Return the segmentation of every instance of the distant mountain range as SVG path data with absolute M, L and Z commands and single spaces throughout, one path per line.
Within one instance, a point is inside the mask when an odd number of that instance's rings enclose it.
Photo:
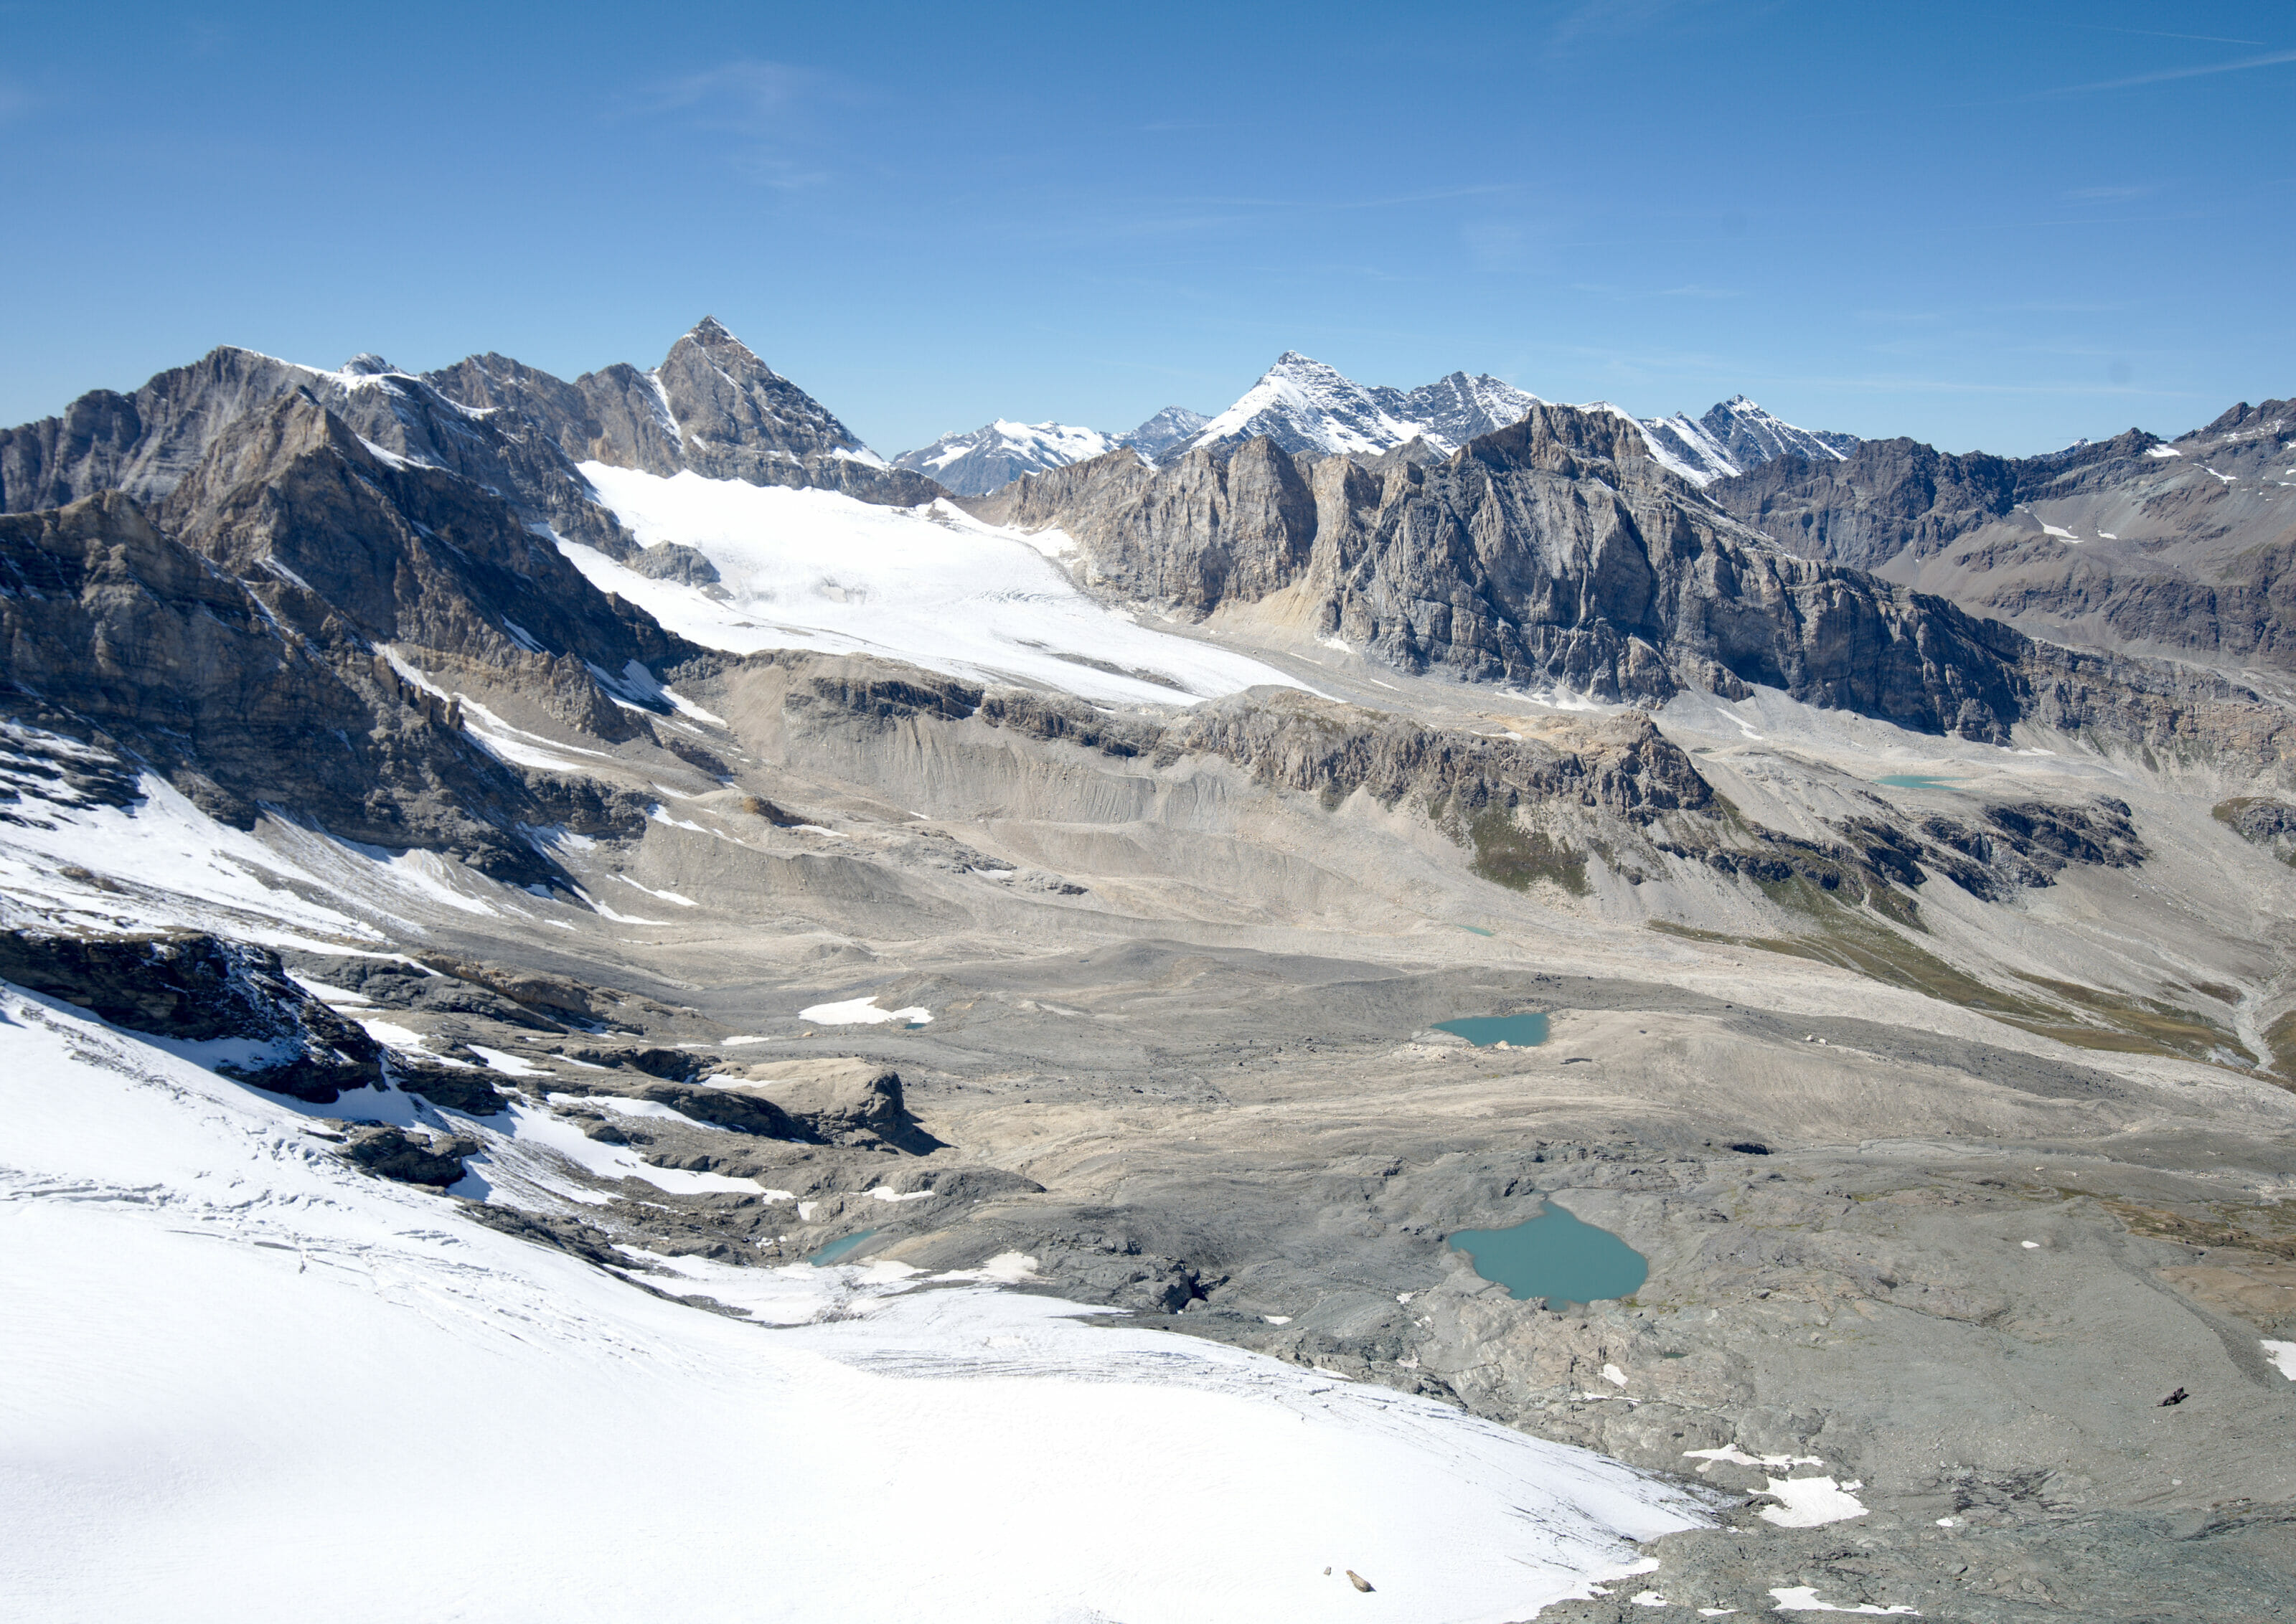
M 1000 420 L 969 433 L 951 435 L 894 459 L 892 467 L 931 476 L 959 495 L 985 495 L 1012 480 L 1128 447 L 1153 463 L 1202 447 L 1230 449 L 1263 436 L 1290 454 L 1379 456 L 1417 441 L 1436 457 L 1448 456 L 1470 441 L 1520 421 L 1542 398 L 1491 376 L 1458 371 L 1409 390 L 1358 384 L 1327 364 L 1288 350 L 1230 407 L 1211 418 L 1174 405 L 1125 435 L 1057 423 L 1024 424 Z M 1836 460 L 1859 444 L 1853 435 L 1800 429 L 1739 394 L 1693 420 L 1683 412 L 1668 418 L 1635 419 L 1660 464 L 1698 486 L 1738 475 L 1780 455 Z M 1626 416 L 1620 409 L 1598 402 L 1588 409 Z
M 886 463 L 825 406 L 706 318 L 649 370 L 617 363 L 568 381 L 492 352 L 417 376 L 367 354 L 327 371 L 227 347 L 127 392 L 91 391 L 56 417 L 0 431 L 0 513 L 27 513 L 115 491 L 153 510 L 191 501 L 189 475 L 251 431 L 241 426 L 299 400 L 341 427 L 334 438 L 299 420 L 294 433 L 312 442 L 357 446 L 394 469 L 433 469 L 508 504 L 524 526 L 633 561 L 650 574 L 703 571 L 682 549 L 641 549 L 599 496 L 586 465 L 826 490 L 897 509 L 996 490 L 1128 449 L 1187 482 L 1227 484 L 1225 466 L 1256 442 L 1302 468 L 1281 482 L 1306 498 L 1308 462 L 1332 458 L 1431 464 L 1549 405 L 1499 379 L 1460 372 L 1407 391 L 1359 385 L 1312 358 L 1287 352 L 1229 410 L 1210 418 L 1175 405 L 1126 433 L 1003 420 Z M 1605 404 L 1576 410 L 1633 428 L 1652 465 L 1698 488 L 1705 502 L 1791 553 L 1919 588 L 2038 636 L 2113 649 L 2288 668 L 2296 665 L 2296 513 L 2285 498 L 2296 477 L 2296 404 L 2244 404 L 2173 442 L 2137 430 L 2033 459 L 1947 453 L 1908 439 L 1869 440 L 1795 427 L 1739 395 L 1702 414 L 1641 419 Z M 1197 589 L 1162 577 L 1148 596 L 1191 600 Z M 1576 444 L 1592 431 L 1580 426 L 1541 444 Z M 1097 531 L 1067 499 L 1062 519 Z M 1048 491 L 1021 502 L 1030 514 L 1046 511 Z M 1127 570 L 1148 556 L 1126 544 Z
M 929 476 L 958 495 L 983 495 L 1020 477 L 1085 461 L 1119 448 L 1131 448 L 1152 461 L 1193 436 L 1209 420 L 1201 414 L 1178 405 L 1167 407 L 1128 433 L 1111 435 L 1092 428 L 1054 422 L 1026 424 L 1000 419 L 970 433 L 953 433 L 893 460 L 892 467 Z
M 2284 399 L 2234 405 L 2207 425 L 2168 442 L 2139 429 L 2031 459 L 1947 453 L 1906 437 L 1862 442 L 1845 458 L 1782 457 L 1707 486 L 1707 494 L 1721 508 L 1800 556 L 1855 567 L 1950 599 L 1973 613 L 1997 617 L 2036 635 L 2095 647 L 2243 665 L 2296 667 L 2296 403 Z

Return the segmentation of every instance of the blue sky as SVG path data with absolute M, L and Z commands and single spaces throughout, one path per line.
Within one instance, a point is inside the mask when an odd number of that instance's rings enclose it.
M 1489 371 L 1552 398 L 1695 412 L 1741 389 L 1801 424 L 2024 453 L 2129 426 L 2180 433 L 2235 401 L 2295 395 L 2296 8 L 2284 4 L 1821 4 L 1815 0 L 1675 0 L 1443 6 L 674 5 L 34 5 L 0 2 L 0 166 L 9 193 L 0 250 L 0 422 L 50 413 L 87 387 L 122 388 L 226 341 L 327 365 L 367 349 L 418 370 L 493 348 L 568 376 L 619 359 L 650 364 L 702 313 L 714 314 L 887 454 L 999 415 L 1125 428 L 1169 402 L 1216 412 L 1290 347 L 1366 381 L 1410 386 L 1457 368 Z

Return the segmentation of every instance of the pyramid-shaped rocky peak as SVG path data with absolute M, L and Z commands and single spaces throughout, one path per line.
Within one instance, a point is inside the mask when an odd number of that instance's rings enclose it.
M 767 380 L 780 378 L 766 362 L 712 316 L 706 315 L 673 347 L 669 356 L 674 359 L 682 348 L 697 350 L 718 367 L 742 377 L 752 376 Z

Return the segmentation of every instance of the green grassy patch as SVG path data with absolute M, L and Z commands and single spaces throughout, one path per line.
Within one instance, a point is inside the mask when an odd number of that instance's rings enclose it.
M 2200 1014 L 2157 1000 L 2144 999 L 2020 973 L 2018 978 L 2070 1003 L 2120 1029 L 2128 1043 L 2090 1042 L 2089 1047 L 2121 1049 L 2125 1052 L 2153 1051 L 2208 1062 L 2216 1049 L 2244 1055 L 2245 1048 L 2234 1034 Z
M 1651 921 L 1652 930 L 1686 939 L 1739 946 L 1846 967 L 1879 982 L 1939 1000 L 2072 1046 L 2099 1051 L 2152 1055 L 2212 1063 L 2212 1051 L 2245 1052 L 2236 1038 L 2201 1016 L 2167 1004 L 2025 975 L 2016 977 L 2051 996 L 2046 1000 L 1993 986 L 1956 967 L 1882 925 L 1835 904 L 1822 933 L 1769 937 L 1724 934 L 1665 921 Z M 2296 1014 L 2274 1027 L 2276 1052 L 2296 1064 Z
M 1488 811 L 1477 817 L 1468 828 L 1475 854 L 1472 871 L 1493 883 L 1523 893 L 1540 881 L 1557 885 L 1573 896 L 1591 895 L 1592 886 L 1587 874 L 1587 855 L 1569 850 L 1543 831 L 1521 829 L 1505 812 Z

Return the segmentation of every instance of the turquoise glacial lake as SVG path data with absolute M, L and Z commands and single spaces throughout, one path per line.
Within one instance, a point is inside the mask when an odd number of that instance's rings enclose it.
M 1954 788 L 1964 780 L 1956 779 L 1919 774 L 1884 775 L 1874 780 L 1877 785 L 1890 787 L 1928 788 Z
M 1647 1260 L 1614 1234 L 1582 1221 L 1550 1199 L 1538 1217 L 1504 1229 L 1460 1231 L 1448 1237 L 1449 1246 L 1468 1255 L 1479 1277 L 1503 1285 L 1512 1298 L 1585 1302 L 1626 1297 L 1637 1292 L 1648 1276 Z
M 1548 1016 L 1543 1013 L 1526 1013 L 1509 1016 L 1471 1017 L 1435 1023 L 1435 1029 L 1452 1032 L 1480 1047 L 1489 1047 L 1503 1041 L 1513 1047 L 1529 1047 L 1545 1043 L 1548 1035 Z
M 878 1231 L 873 1228 L 830 1242 L 810 1255 L 808 1261 L 816 1267 L 826 1266 L 839 1261 L 873 1236 Z

